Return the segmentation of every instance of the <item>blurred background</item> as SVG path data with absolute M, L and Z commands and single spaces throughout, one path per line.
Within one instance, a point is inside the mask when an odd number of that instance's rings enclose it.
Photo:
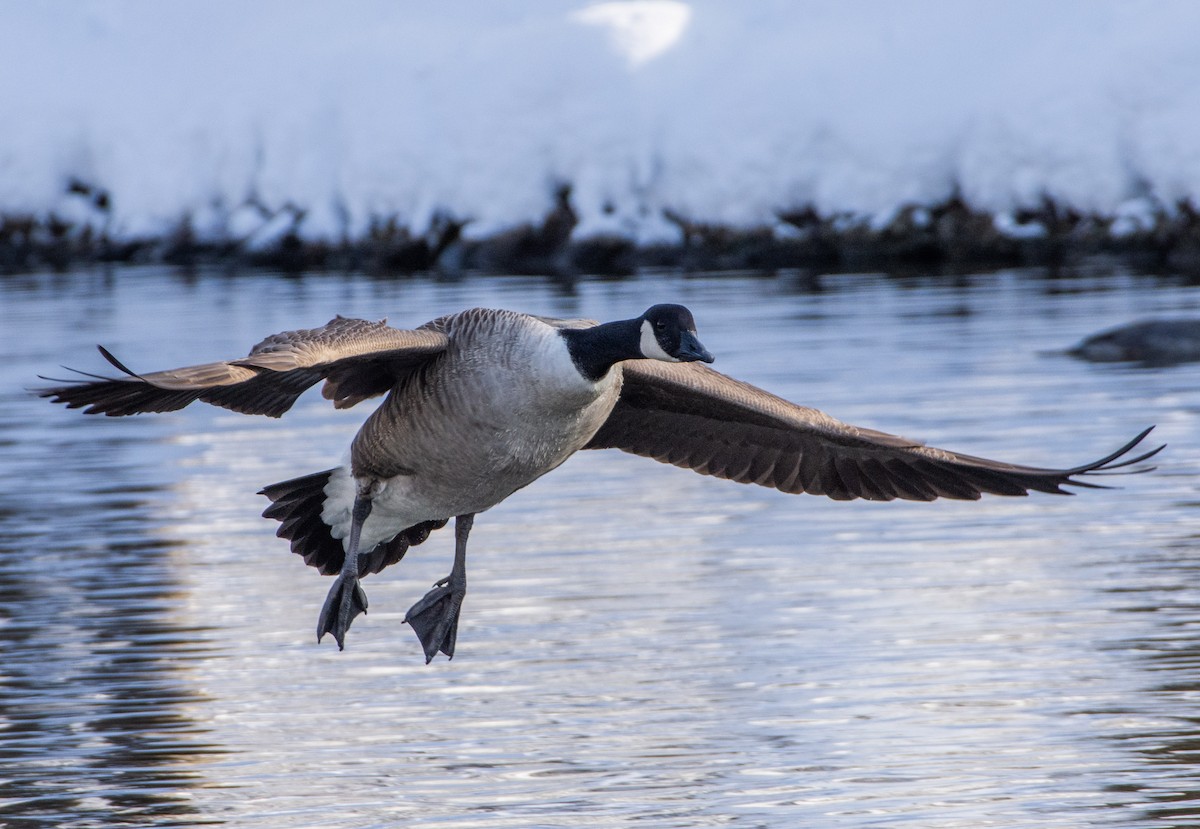
M 540 240 L 543 255 L 597 237 L 634 246 L 692 245 L 700 264 L 798 264 L 878 257 L 929 261 L 1047 255 L 1033 240 L 1049 238 L 1073 250 L 1153 250 L 1200 267 L 1194 217 L 1200 186 L 1200 8 L 1189 2 L 838 3 L 762 1 L 743 8 L 704 0 L 634 0 L 630 2 L 475 4 L 446 8 L 415 3 L 232 3 L 48 2 L 6 5 L 0 27 L 0 178 L 0 212 L 9 226 L 0 250 L 11 262 L 18 219 L 33 223 L 34 241 L 57 232 L 60 256 L 126 258 L 188 254 L 188 246 L 253 254 L 276 250 L 285 235 L 308 250 L 300 265 L 322 264 L 340 247 L 443 232 L 450 221 L 476 241 L 543 219 L 560 203 L 570 211 Z M 498 251 L 478 264 L 544 270 L 547 263 L 519 250 L 507 259 Z M 577 263 L 585 271 L 631 265 L 599 259 Z
M 1200 284 L 1200 6 L 1189 2 L 838 3 L 647 0 L 592 3 L 46 2 L 0 4 L 0 818 L 5 827 L 670 827 L 1187 827 L 1200 815 L 1197 714 L 1200 691 Z M 340 652 L 312 632 L 328 584 L 276 539 L 259 487 L 336 465 L 372 403 L 338 412 L 312 392 L 279 422 L 206 407 L 116 420 L 55 408 L 32 393 L 50 377 L 110 370 L 93 348 L 102 343 L 136 372 L 238 357 L 271 332 L 317 326 L 339 313 L 408 327 L 474 305 L 568 317 L 631 318 L 658 301 L 687 304 L 720 370 L 847 421 L 977 455 L 1063 468 L 1104 456 L 1152 423 L 1157 469 L 1069 497 L 989 498 L 969 503 L 839 503 L 714 480 L 616 452 L 586 452 L 479 518 L 456 658 L 426 666 L 403 613 L 449 566 L 453 540 L 441 532 L 365 585 L 372 603 Z

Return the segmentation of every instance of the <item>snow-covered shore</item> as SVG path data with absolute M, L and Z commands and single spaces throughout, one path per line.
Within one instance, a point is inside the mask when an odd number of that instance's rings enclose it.
M 1053 254 L 1056 249 L 1143 251 L 1190 261 L 1200 191 L 1200 5 L 1186 0 L 949 3 L 662 0 L 445 4 L 279 0 L 255 3 L 48 0 L 0 7 L 0 263 L 10 268 L 61 251 L 112 258 L 223 250 L 270 257 L 289 247 L 317 258 L 353 248 L 405 258 L 410 242 L 496 259 L 522 252 L 551 260 L 594 255 L 611 262 L 644 261 L 652 250 L 734 250 L 735 265 L 753 264 L 757 244 L 766 259 L 843 259 L 856 253 L 950 260 L 976 251 L 1002 258 Z M 569 216 L 554 194 L 570 186 Z

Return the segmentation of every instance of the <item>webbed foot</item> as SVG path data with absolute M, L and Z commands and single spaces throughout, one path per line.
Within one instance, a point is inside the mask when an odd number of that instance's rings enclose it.
M 332 633 L 340 650 L 344 650 L 344 638 L 354 618 L 367 610 L 367 597 L 358 578 L 342 574 L 337 577 L 328 594 L 320 614 L 317 627 L 318 643 L 326 633 Z
M 420 641 L 428 664 L 439 651 L 453 659 L 456 642 L 458 622 L 466 585 L 454 586 L 451 579 L 444 579 L 408 610 L 404 621 L 412 626 Z

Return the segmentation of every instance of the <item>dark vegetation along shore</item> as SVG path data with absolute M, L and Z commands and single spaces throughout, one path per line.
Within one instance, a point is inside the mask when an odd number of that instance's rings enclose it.
M 623 275 L 644 267 L 671 267 L 707 271 L 794 268 L 960 270 L 966 268 L 1063 264 L 1098 255 L 1124 258 L 1139 266 L 1200 276 L 1200 210 L 1189 201 L 1153 208 L 1135 222 L 1080 212 L 1045 198 L 1040 205 L 1001 217 L 976 209 L 956 195 L 937 205 L 906 206 L 884 223 L 844 214 L 823 214 L 809 206 L 779 211 L 773 224 L 747 228 L 710 224 L 667 209 L 663 217 L 678 229 L 678 241 L 643 246 L 619 235 L 579 238 L 570 185 L 559 185 L 543 218 L 487 237 L 470 235 L 470 218 L 443 211 L 425 227 L 412 227 L 396 216 L 376 218 L 360 237 L 320 242 L 304 237 L 305 208 L 292 204 L 269 206 L 253 198 L 244 204 L 262 223 L 248 234 L 216 239 L 199 237 L 187 216 L 161 236 L 134 238 L 109 233 L 115 200 L 107 190 L 72 180 L 66 192 L 89 219 L 72 221 L 58 215 L 0 214 L 0 271 L 9 273 L 103 262 L 141 263 L 160 262 L 185 266 L 218 263 L 292 271 L 359 269 L 378 274 L 405 274 L 434 270 L 563 275 Z

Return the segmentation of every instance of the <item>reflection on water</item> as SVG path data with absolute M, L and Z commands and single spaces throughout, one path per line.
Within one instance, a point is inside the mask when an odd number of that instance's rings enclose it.
M 1148 802 L 1145 816 L 1161 826 L 1195 826 L 1200 819 L 1200 715 L 1195 703 L 1200 697 L 1200 597 L 1194 588 L 1200 584 L 1200 534 L 1193 525 L 1193 530 L 1144 560 L 1145 579 L 1128 588 L 1113 588 L 1115 611 L 1150 616 L 1155 622 L 1145 634 L 1113 645 L 1133 657 L 1147 677 L 1141 693 L 1155 715 L 1142 717 L 1138 727 L 1113 737 L 1126 750 L 1140 754 L 1145 764 L 1161 773 L 1161 784 L 1151 787 L 1132 780 L 1130 785 L 1143 792 Z M 1196 503 L 1179 505 L 1194 510 Z
M 1047 357 L 1107 324 L 1200 306 L 1197 289 L 1115 273 L 1044 281 L 1034 272 L 942 279 L 794 275 L 713 278 L 672 276 L 550 287 L 537 280 L 388 281 L 330 275 L 300 279 L 137 270 L 16 278 L 0 284 L 0 814 L 0 825 L 93 827 L 137 825 L 530 827 L 636 824 L 655 826 L 1189 826 L 1200 813 L 1200 577 L 1196 429 L 1200 367 L 1143 371 Z M 442 532 L 368 585 L 372 613 L 356 623 L 345 652 L 313 643 L 312 627 L 328 583 L 301 565 L 260 516 L 260 485 L 327 467 L 341 456 L 363 413 L 330 411 L 312 394 L 281 422 L 206 409 L 116 421 L 56 409 L 22 391 L 60 363 L 96 370 L 93 343 L 102 342 L 138 371 L 238 355 L 265 334 L 349 313 L 409 325 L 468 305 L 499 305 L 558 315 L 614 318 L 672 299 L 692 306 L 719 368 L 851 421 L 1012 460 L 1067 465 L 1104 453 L 1152 421 L 1171 445 L 1158 472 L 1075 498 L 991 499 L 972 504 L 839 504 L 718 482 L 616 453 L 586 453 L 479 519 L 457 659 L 425 666 L 402 612 L 449 566 L 451 538 Z
M 206 738 L 208 729 L 188 712 L 207 699 L 187 677 L 189 662 L 208 657 L 212 650 L 196 640 L 199 630 L 180 624 L 170 610 L 180 599 L 180 586 L 169 564 L 175 542 L 163 538 L 156 525 L 163 503 L 163 487 L 144 481 L 145 473 L 157 473 L 121 460 L 125 443 L 135 438 L 109 439 L 29 429 L 9 394 L 0 418 L 0 433 L 6 435 L 0 566 L 0 756 L 0 824 L 8 826 L 194 825 L 202 819 L 190 805 L 189 789 L 203 780 L 195 760 L 222 750 Z

